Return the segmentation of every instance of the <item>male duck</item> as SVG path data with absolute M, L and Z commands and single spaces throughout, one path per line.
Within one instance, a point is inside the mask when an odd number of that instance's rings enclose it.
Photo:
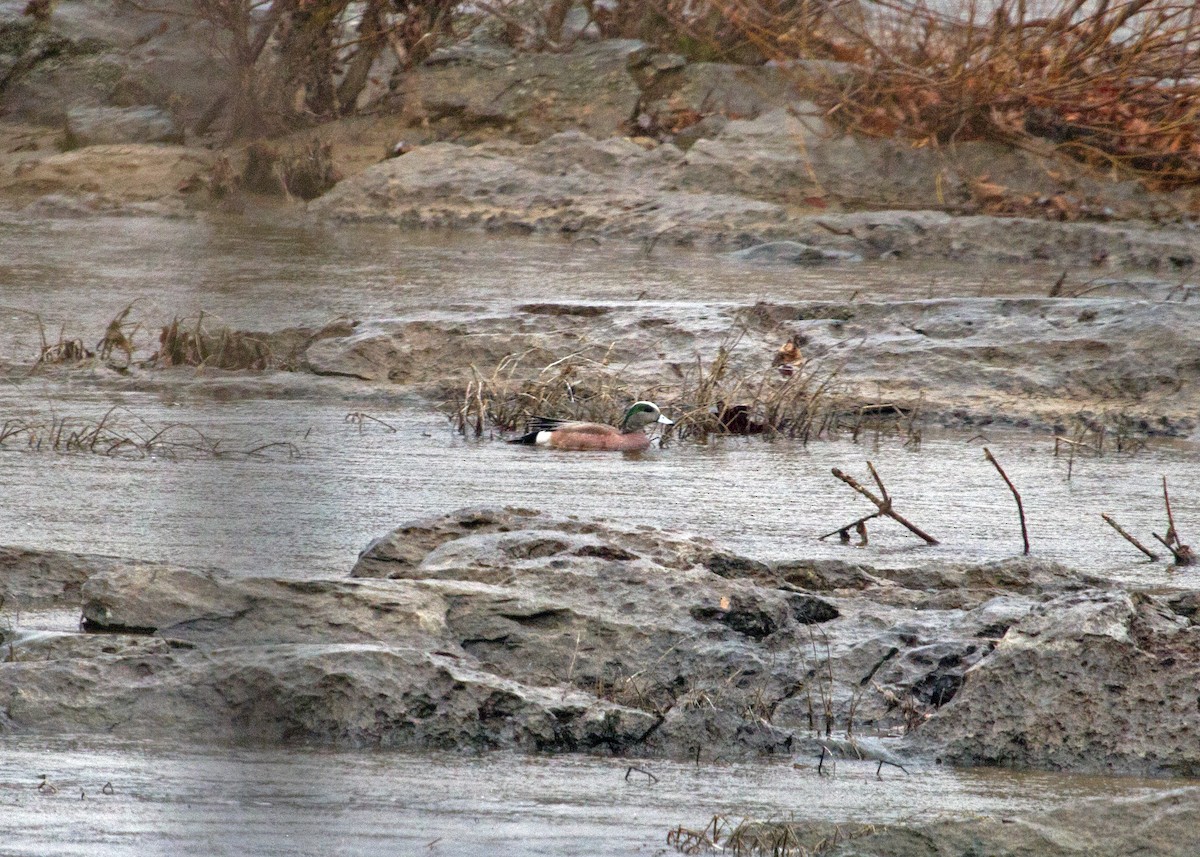
M 530 421 L 528 433 L 509 442 L 516 443 L 546 445 L 556 449 L 583 451 L 588 450 L 641 451 L 650 447 L 650 439 L 642 430 L 645 426 L 653 424 L 673 425 L 673 421 L 663 416 L 657 405 L 647 401 L 639 401 L 631 405 L 624 415 L 620 428 L 600 423 L 558 420 L 537 416 Z

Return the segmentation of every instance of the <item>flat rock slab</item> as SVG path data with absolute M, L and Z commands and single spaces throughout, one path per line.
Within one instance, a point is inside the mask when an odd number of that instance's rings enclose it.
M 1191 435 L 1200 405 L 1200 342 L 1188 334 L 1200 323 L 1200 301 L 1171 299 L 1167 281 L 1130 283 L 1127 289 L 1115 280 L 1113 286 L 1082 297 L 963 297 L 924 299 L 764 302 L 741 307 L 724 302 L 680 308 L 649 304 L 575 301 L 518 305 L 508 312 L 482 312 L 472 326 L 457 320 L 381 320 L 366 322 L 303 345 L 295 362 L 309 372 L 389 383 L 438 386 L 436 393 L 461 392 L 473 368 L 493 367 L 512 354 L 522 354 L 522 366 L 545 366 L 570 353 L 621 366 L 621 382 L 661 387 L 664 378 L 681 377 L 698 360 L 711 361 L 731 330 L 739 330 L 738 345 L 727 354 L 728 371 L 772 391 L 789 383 L 771 367 L 780 346 L 789 341 L 801 343 L 800 373 L 818 380 L 832 375 L 837 393 L 867 401 L 889 401 L 920 410 L 923 417 L 958 426 L 1031 420 L 1062 433 L 1084 409 L 1119 415 L 1132 435 Z M 766 244 L 768 255 L 806 253 L 810 245 Z M 587 324 L 546 323 L 557 315 Z M 842 251 L 818 250 L 820 257 L 842 258 Z M 653 326 L 653 347 L 648 349 L 646 331 Z M 1145 297 L 1126 296 L 1135 285 Z
M 1164 269 L 1188 268 L 1200 261 L 1200 242 L 1192 232 L 1127 223 L 1057 222 L 1017 218 L 957 217 L 934 211 L 891 210 L 851 213 L 829 210 L 830 187 L 854 202 L 854 208 L 936 208 L 947 187 L 968 187 L 970 175 L 946 175 L 941 156 L 893 142 L 834 136 L 817 118 L 778 111 L 747 121 L 728 121 L 712 139 L 700 140 L 686 153 L 670 144 L 647 149 L 627 139 L 595 139 L 574 129 L 527 145 L 497 140 L 470 147 L 441 142 L 424 145 L 345 180 L 309 208 L 314 215 L 344 221 L 376 221 L 418 226 L 597 235 L 730 249 L 771 241 L 796 241 L 819 249 L 857 254 L 866 259 L 891 258 L 1036 262 L 1085 267 L 1098 264 Z
M 117 557 L 52 550 L 0 546 L 0 608 L 16 611 L 33 609 L 78 608 L 82 601 L 82 590 L 88 579 L 131 565 L 140 565 L 133 561 Z M 162 564 L 140 564 L 142 568 L 166 570 L 171 567 Z
M 967 672 L 959 693 L 913 736 L 914 745 L 935 750 L 940 758 L 952 764 L 1055 768 L 1064 770 L 1200 777 L 1200 711 L 1195 692 L 1200 683 L 1200 627 L 1162 600 L 1128 593 L 1090 591 L 1058 597 L 1038 606 L 1010 628 L 991 655 Z
M 24 159 L 11 173 L 0 176 L 0 194 L 27 203 L 42 200 L 30 213 L 52 213 L 101 214 L 111 211 L 129 212 L 132 204 L 165 201 L 169 208 L 144 209 L 152 213 L 176 213 L 184 210 L 186 201 L 178 191 L 187 180 L 212 166 L 213 154 L 205 150 L 176 146 L 128 143 L 90 146 L 72 151 Z

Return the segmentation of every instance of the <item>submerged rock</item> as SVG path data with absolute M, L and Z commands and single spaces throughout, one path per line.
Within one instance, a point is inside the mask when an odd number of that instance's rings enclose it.
M 853 252 L 819 248 L 793 241 L 776 241 L 757 245 L 732 253 L 734 257 L 742 260 L 760 262 L 781 262 L 805 265 L 842 262 L 855 262 L 862 261 L 861 255 Z

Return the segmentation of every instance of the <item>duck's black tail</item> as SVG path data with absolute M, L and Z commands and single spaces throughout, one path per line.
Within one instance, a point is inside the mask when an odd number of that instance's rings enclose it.
M 563 425 L 567 421 L 559 419 L 538 416 L 534 416 L 529 419 L 526 425 L 526 434 L 508 441 L 509 443 L 536 445 L 538 433 L 545 431 L 553 431 Z

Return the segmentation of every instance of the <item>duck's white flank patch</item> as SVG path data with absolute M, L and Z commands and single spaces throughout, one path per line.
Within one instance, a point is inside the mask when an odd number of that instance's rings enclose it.
M 537 444 L 549 444 L 552 433 L 551 431 L 539 431 L 534 442 Z

